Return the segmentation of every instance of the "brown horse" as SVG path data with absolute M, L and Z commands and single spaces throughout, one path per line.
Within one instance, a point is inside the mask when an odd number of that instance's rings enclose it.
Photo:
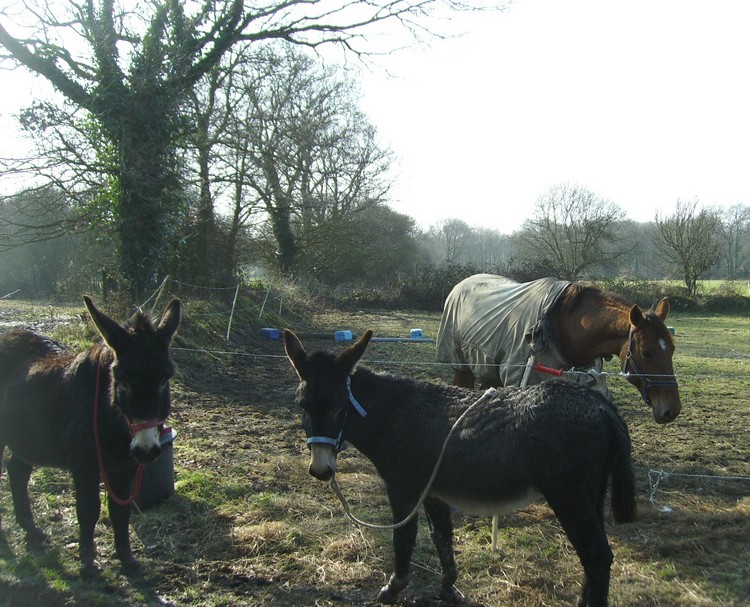
M 28 494 L 28 483 L 34 467 L 53 467 L 70 470 L 75 485 L 81 574 L 86 577 L 96 574 L 94 534 L 101 507 L 99 491 L 100 480 L 104 481 L 109 496 L 109 513 L 114 533 L 116 553 L 126 574 L 137 574 L 141 568 L 131 552 L 129 533 L 130 512 L 144 464 L 153 461 L 160 453 L 159 429 L 171 411 L 169 380 L 175 371 L 168 350 L 180 320 L 181 301 L 175 299 L 167 307 L 157 327 L 140 311 L 123 327 L 97 309 L 89 297 L 84 297 L 85 304 L 104 342 L 78 354 L 68 353 L 64 347 L 47 338 L 27 330 L 11 330 L 0 337 L 0 464 L 5 446 L 12 452 L 7 467 L 16 520 L 25 533 L 29 548 L 40 548 L 47 537 L 34 521 Z
M 527 347 L 515 353 L 496 347 L 501 319 L 487 308 L 496 291 L 504 288 L 519 289 L 536 283 L 557 290 L 553 298 L 535 303 L 533 313 L 538 315 L 531 324 L 540 321 L 551 345 L 564 368 L 587 368 L 596 359 L 607 359 L 619 355 L 622 373 L 640 392 L 644 401 L 651 406 L 656 423 L 668 423 L 674 421 L 681 411 L 681 402 L 673 367 L 674 341 L 664 322 L 669 312 L 669 301 L 664 297 L 653 310 L 646 312 L 617 294 L 577 283 L 563 283 L 549 279 L 520 284 L 500 276 L 480 274 L 468 278 L 456 285 L 446 300 L 438 341 L 438 360 L 454 364 L 454 385 L 474 388 L 475 375 L 479 377 L 483 387 L 503 385 L 498 369 L 504 365 L 522 367 L 527 364 L 530 351 Z M 540 327 L 512 326 L 522 339 L 532 340 L 537 336 L 526 333 Z M 476 326 L 483 326 L 488 337 L 485 342 L 476 333 Z M 535 383 L 545 378 L 532 375 L 528 383 Z

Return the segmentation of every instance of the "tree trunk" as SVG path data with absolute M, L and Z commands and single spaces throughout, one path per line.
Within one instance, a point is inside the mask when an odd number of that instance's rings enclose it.
M 197 217 L 197 230 L 195 246 L 195 253 L 197 264 L 197 276 L 206 284 L 211 284 L 217 273 L 212 268 L 216 261 L 211 249 L 215 233 L 215 221 L 213 201 L 210 190 L 210 175 L 209 170 L 210 160 L 207 148 L 200 148 L 198 152 L 200 189 Z

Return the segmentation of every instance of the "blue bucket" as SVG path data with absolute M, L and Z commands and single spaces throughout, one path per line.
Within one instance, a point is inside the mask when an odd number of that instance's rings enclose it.
M 281 330 L 274 328 L 260 328 L 260 335 L 267 338 L 272 340 L 276 340 L 280 339 L 281 335 Z
M 339 330 L 334 333 L 334 341 L 351 341 L 353 337 L 352 331 L 347 330 Z

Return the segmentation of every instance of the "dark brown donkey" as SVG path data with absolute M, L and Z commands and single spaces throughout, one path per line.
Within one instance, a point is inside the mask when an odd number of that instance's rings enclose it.
M 160 453 L 159 429 L 171 411 L 169 381 L 174 371 L 170 355 L 170 343 L 180 321 L 180 300 L 174 300 L 168 305 L 157 327 L 140 311 L 123 327 L 97 309 L 89 297 L 84 296 L 84 302 L 104 341 L 79 354 L 68 354 L 62 346 L 47 338 L 27 330 L 13 330 L 0 336 L 0 459 L 6 445 L 12 453 L 7 465 L 17 523 L 26 531 L 27 545 L 38 549 L 46 538 L 44 532 L 34 523 L 27 487 L 33 467 L 55 467 L 71 471 L 76 493 L 76 509 L 79 526 L 79 549 L 82 576 L 96 574 L 94 532 L 101 508 L 99 490 L 100 478 L 106 484 L 117 555 L 126 574 L 137 574 L 141 568 L 131 552 L 129 533 L 130 510 L 143 465 L 154 460 Z
M 681 410 L 681 402 L 673 367 L 674 341 L 665 324 L 669 311 L 668 299 L 664 298 L 651 310 L 646 312 L 617 294 L 589 286 L 548 278 L 528 283 L 518 283 L 502 276 L 478 273 L 456 284 L 446 300 L 437 341 L 437 360 L 454 365 L 454 385 L 473 388 L 476 376 L 483 386 L 519 385 L 522 373 L 531 352 L 530 342 L 541 341 L 545 357 L 552 351 L 557 365 L 566 368 L 588 368 L 596 360 L 619 356 L 622 373 L 639 391 L 643 399 L 651 408 L 656 423 L 674 422 Z M 528 383 L 537 383 L 552 376 L 531 372 Z
M 477 402 L 477 393 L 466 389 L 414 380 L 355 367 L 373 334 L 369 331 L 339 355 L 329 352 L 307 353 L 296 335 L 286 329 L 283 334 L 286 352 L 301 380 L 296 395 L 311 452 L 310 474 L 323 481 L 334 477 L 338 450 L 346 439 L 373 463 L 386 485 L 394 522 L 402 521 L 419 504 L 447 437 L 458 420 L 458 426 L 446 444 L 443 459 L 423 504 L 442 567 L 441 598 L 457 602 L 460 596 L 454 587 L 457 575 L 452 542 L 452 523 L 448 503 L 468 513 L 485 514 L 516 510 L 541 497 L 547 500 L 575 549 L 586 573 L 579 606 L 603 607 L 607 605 L 612 554 L 605 532 L 604 506 L 608 483 L 612 479 L 612 507 L 615 521 L 627 522 L 635 519 L 635 500 L 630 438 L 626 425 L 609 399 L 587 387 L 555 380 L 525 388 L 500 388 L 494 396 Z M 379 602 L 392 603 L 408 583 L 409 566 L 417 530 L 416 517 L 394 531 L 395 571 L 378 596 Z

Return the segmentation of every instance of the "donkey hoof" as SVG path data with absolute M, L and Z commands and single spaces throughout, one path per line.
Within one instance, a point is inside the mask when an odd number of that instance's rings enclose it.
M 386 584 L 380 591 L 377 597 L 377 601 L 382 604 L 393 604 L 396 600 L 399 592 L 395 592 Z
M 27 548 L 34 551 L 42 550 L 47 542 L 47 535 L 38 526 L 27 529 L 25 537 Z
M 387 585 L 382 588 L 378 594 L 377 601 L 384 604 L 391 604 L 395 602 L 399 593 L 407 586 L 408 582 L 405 580 L 401 580 L 393 576 Z
M 98 566 L 93 562 L 82 563 L 79 570 L 80 577 L 85 580 L 90 580 L 94 579 L 98 577 L 100 573 Z
M 122 573 L 127 577 L 137 577 L 141 576 L 143 572 L 141 565 L 139 561 L 133 557 L 128 558 L 130 559 L 122 559 L 121 565 Z
M 455 586 L 451 586 L 449 589 L 444 588 L 438 593 L 438 597 L 440 601 L 450 604 L 461 605 L 465 605 L 469 604 L 461 592 L 457 590 Z

